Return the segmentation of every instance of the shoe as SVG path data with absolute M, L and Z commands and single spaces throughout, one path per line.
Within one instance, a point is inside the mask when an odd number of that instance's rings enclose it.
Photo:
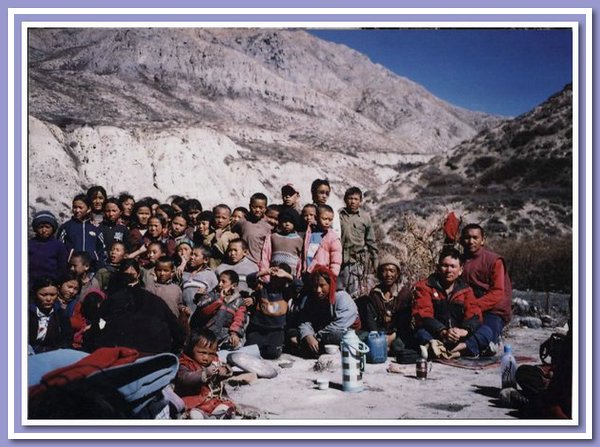
M 520 409 L 529 404 L 529 400 L 515 388 L 509 387 L 511 388 L 505 388 L 500 391 L 499 398 L 501 406 L 507 408 Z
M 495 342 L 490 341 L 488 345 L 484 350 L 479 353 L 483 357 L 491 357 L 495 356 L 498 352 L 498 346 Z

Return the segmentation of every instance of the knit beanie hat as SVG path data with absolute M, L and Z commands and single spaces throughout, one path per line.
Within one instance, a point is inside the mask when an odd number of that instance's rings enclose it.
M 54 232 L 56 232 L 58 227 L 58 223 L 56 218 L 50 211 L 44 210 L 46 211 L 40 211 L 34 214 L 32 222 L 32 226 L 34 229 L 39 225 L 43 223 L 51 224 Z
M 289 208 L 281 212 L 278 217 L 278 221 L 280 224 L 284 222 L 291 222 L 294 226 L 294 230 L 298 231 L 300 223 L 300 215 L 296 210 Z
M 401 271 L 401 267 L 400 262 L 396 257 L 391 254 L 387 253 L 382 256 L 379 260 L 379 268 L 380 268 L 385 265 L 391 264 L 397 267 L 399 271 Z

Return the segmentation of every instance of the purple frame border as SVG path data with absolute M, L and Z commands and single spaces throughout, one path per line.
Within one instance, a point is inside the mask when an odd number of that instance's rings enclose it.
M 15 297 L 22 296 L 20 284 L 20 242 L 23 230 L 20 226 L 22 192 L 19 188 L 21 176 L 20 152 L 16 150 L 21 144 L 21 119 L 20 22 L 27 20 L 62 21 L 160 21 L 200 21 L 328 21 L 415 21 L 419 20 L 436 21 L 576 21 L 580 23 L 579 103 L 580 137 L 580 147 L 585 147 L 585 113 L 587 100 L 593 99 L 586 90 L 585 64 L 593 62 L 585 59 L 586 38 L 585 31 L 587 25 L 585 16 L 574 14 L 560 16 L 540 14 L 523 16 L 505 15 L 451 15 L 435 14 L 433 9 L 431 14 L 407 17 L 402 15 L 316 15 L 312 14 L 267 16 L 255 15 L 198 16 L 180 15 L 159 16 L 151 15 L 96 15 L 92 16 L 24 14 L 15 17 L 15 86 L 15 110 L 9 112 L 6 107 L 2 113 L 2 134 L 8 135 L 8 113 L 12 112 L 15 119 L 15 166 L 8 167 L 8 150 L 0 172 L 6 177 L 10 168 L 15 170 L 15 209 L 13 215 L 10 209 L 1 224 L 3 238 L 7 237 L 7 219 L 13 218 L 15 226 L 14 239 L 7 238 L 2 246 L 7 248 L 12 241 L 15 245 L 15 278 L 7 278 L 8 255 L 3 258 L 4 268 L 0 270 L 0 277 L 7 288 L 9 279 L 14 281 Z M 465 437 L 477 437 L 477 433 L 521 433 L 525 436 L 529 433 L 579 433 L 585 430 L 585 411 L 586 399 L 593 397 L 586 389 L 585 376 L 585 358 L 582 354 L 580 358 L 580 425 L 576 427 L 525 427 L 483 426 L 462 428 L 455 426 L 432 427 L 412 426 L 393 427 L 309 426 L 244 426 L 226 427 L 226 431 L 233 433 L 264 433 L 266 439 L 277 438 L 277 433 L 291 432 L 322 433 L 340 432 L 351 433 L 356 432 L 391 433 L 405 434 L 426 432 L 447 433 L 466 433 Z M 24 427 L 20 426 L 20 342 L 20 308 L 16 303 L 15 366 L 15 406 L 4 407 L 4 411 L 12 411 L 15 416 L 15 432 L 26 433 L 81 433 L 90 432 L 135 433 L 169 432 L 174 433 L 223 432 L 225 427 L 183 427 L 82 427 Z M 591 293 L 585 289 L 585 263 L 586 247 L 585 218 L 588 211 L 585 207 L 586 194 L 593 193 L 585 190 L 585 177 L 586 155 L 584 150 L 579 159 L 580 222 L 579 229 L 580 241 L 579 262 L 580 300 L 580 354 L 586 351 L 585 324 L 586 296 Z M 8 55 L 6 45 L 2 50 L 2 87 L 0 94 L 3 104 L 8 104 Z M 243 1 L 230 1 L 221 5 L 208 4 L 194 5 L 189 2 L 181 1 L 171 7 L 247 7 Z M 30 1 L 6 6 L 21 8 L 39 8 L 48 6 L 44 1 Z M 551 5 L 547 3 L 543 7 L 590 8 L 588 3 L 578 1 L 568 5 Z M 426 1 L 410 7 L 446 7 L 444 1 Z M 498 7 L 541 7 L 533 4 L 524 5 L 515 1 L 494 4 Z M 124 7 L 122 3 L 110 0 L 96 5 L 87 4 L 86 7 Z M 76 1 L 66 1 L 51 5 L 57 7 L 79 7 Z M 368 7 L 398 7 L 384 0 Z M 478 7 L 475 1 L 466 1 L 452 7 Z M 312 0 L 294 6 L 301 7 L 318 7 L 317 2 Z M 276 7 L 273 1 L 262 1 L 254 7 Z M 8 30 L 8 9 L 2 16 L 3 29 Z M 365 7 L 355 1 L 333 6 Z M 6 327 L 10 315 L 5 310 L 0 318 Z M 3 414 L 3 430 L 8 436 L 7 414 Z M 167 7 L 158 0 L 153 2 L 153 7 Z M 18 441 L 23 445 L 29 445 L 40 441 Z M 7 384 L 7 371 L 3 371 L 4 384 Z M 5 182 L 2 188 L 8 196 L 8 186 Z M 2 388 L 2 394 L 7 397 L 7 389 Z M 7 334 L 10 342 L 13 334 Z M 60 441 L 44 441 L 52 444 Z M 260 441 L 245 441 L 253 444 Z M 14 299 L 6 293 L 7 299 Z M 597 35 L 592 40 L 597 43 Z M 592 189 L 597 189 L 594 182 Z

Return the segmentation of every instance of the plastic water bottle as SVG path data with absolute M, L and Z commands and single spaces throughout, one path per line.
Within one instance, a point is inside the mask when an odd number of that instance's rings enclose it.
M 504 344 L 504 353 L 501 359 L 501 379 L 502 389 L 512 387 L 516 387 L 516 376 L 517 364 L 515 359 L 512 353 L 512 347 L 508 344 Z

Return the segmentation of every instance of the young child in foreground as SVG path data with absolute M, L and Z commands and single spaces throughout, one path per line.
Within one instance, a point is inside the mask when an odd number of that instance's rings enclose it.
M 197 331 L 203 328 L 207 329 L 214 333 L 217 338 L 219 349 L 235 350 L 243 346 L 245 339 L 245 328 L 247 321 L 247 310 L 243 297 L 239 294 L 238 284 L 239 280 L 236 272 L 232 270 L 227 270 L 219 274 L 219 285 L 212 292 L 196 295 L 197 307 L 190 320 L 190 327 L 192 331 Z
M 184 401 L 186 410 L 191 419 L 202 419 L 206 418 L 229 419 L 234 414 L 236 407 L 234 402 L 224 397 L 223 381 L 232 376 L 232 370 L 228 365 L 220 363 L 217 356 L 217 350 L 218 344 L 216 336 L 208 330 L 204 329 L 200 331 L 192 333 L 180 358 L 180 365 L 175 381 L 175 391 Z

